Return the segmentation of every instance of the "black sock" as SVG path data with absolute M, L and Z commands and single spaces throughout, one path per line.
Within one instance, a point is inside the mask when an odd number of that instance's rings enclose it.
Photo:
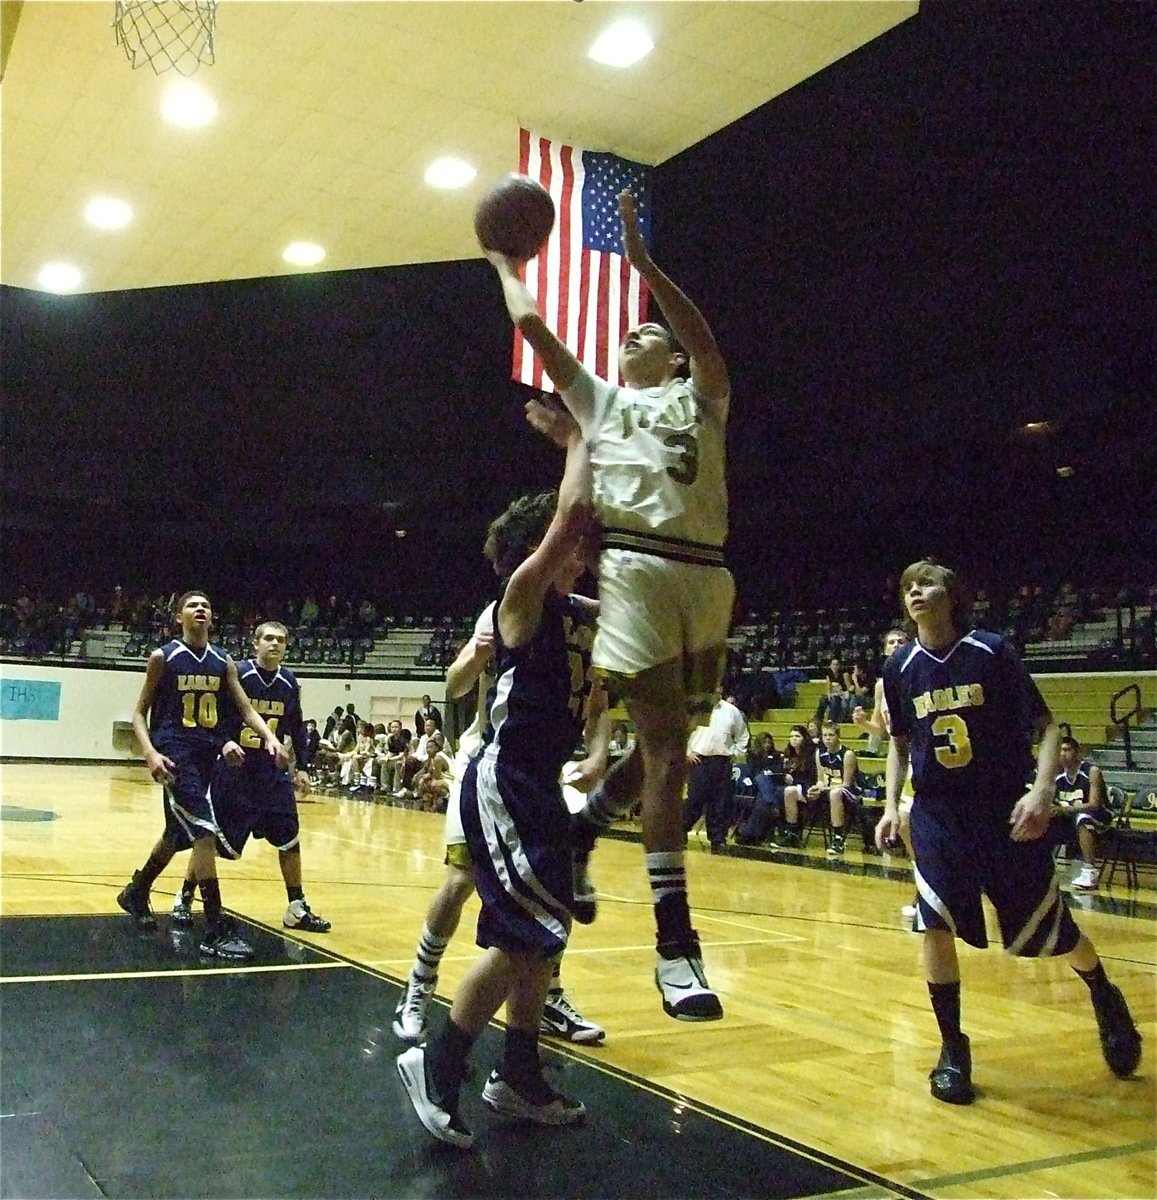
M 304 901 L 304 892 L 302 886 L 286 886 L 288 901 L 291 903 L 298 900 Z
M 687 954 L 697 957 L 700 952 L 696 933 L 692 928 L 686 891 L 678 891 L 662 896 L 654 906 L 659 951 L 666 949 L 676 955 Z
M 199 884 L 207 923 L 211 928 L 220 924 L 222 915 L 222 905 L 218 878 L 202 879 Z
M 197 888 L 196 880 L 191 880 L 186 877 L 182 882 L 180 895 L 182 900 L 187 904 L 191 904 L 195 895 Z
M 441 1033 L 430 1042 L 427 1049 L 427 1060 L 430 1079 L 435 1089 L 436 1097 L 452 1106 L 456 1105 L 458 1093 L 466 1072 L 467 1061 L 474 1039 L 452 1021 L 448 1019 Z
M 551 1093 L 542 1076 L 538 1052 L 538 1032 L 531 1033 L 508 1027 L 505 1035 L 503 1059 L 500 1072 L 504 1080 L 513 1086 L 527 1099 L 534 1103 L 542 1104 L 550 1101 Z
M 1098 960 L 1096 965 L 1091 971 L 1084 971 L 1074 968 L 1076 972 L 1088 986 L 1093 1000 L 1096 1001 L 1102 998 L 1112 986 L 1107 977 L 1102 962 Z
M 961 1000 L 960 981 L 949 983 L 936 983 L 928 982 L 927 986 L 942 1039 L 946 1043 L 958 1043 L 962 1037 L 961 1028 Z
M 134 881 L 138 883 L 146 891 L 150 890 L 156 880 L 171 860 L 172 854 L 167 852 L 160 855 L 153 851 L 140 871 L 136 873 Z

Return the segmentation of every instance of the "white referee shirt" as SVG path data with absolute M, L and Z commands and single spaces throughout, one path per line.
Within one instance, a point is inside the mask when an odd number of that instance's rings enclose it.
M 696 727 L 691 733 L 687 751 L 703 756 L 718 756 L 732 758 L 745 754 L 749 744 L 750 734 L 742 712 L 727 700 L 721 698 L 714 706 L 708 724 Z

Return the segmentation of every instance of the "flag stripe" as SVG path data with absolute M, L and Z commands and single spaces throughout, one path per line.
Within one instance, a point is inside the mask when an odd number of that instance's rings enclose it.
M 556 224 L 542 252 L 522 269 L 522 275 L 546 322 L 592 373 L 618 381 L 617 348 L 625 331 L 645 319 L 649 290 L 622 254 L 588 249 L 584 244 L 584 201 L 590 206 L 591 196 L 583 193 L 592 179 L 585 170 L 584 152 L 519 129 L 519 171 L 544 184 L 556 206 Z M 515 329 L 512 362 L 512 377 L 535 388 L 555 390 L 522 334 Z M 607 193 L 602 191 L 601 232 L 606 233 Z M 608 159 L 618 166 L 623 161 L 602 154 L 603 180 Z M 627 163 L 645 177 L 646 169 Z

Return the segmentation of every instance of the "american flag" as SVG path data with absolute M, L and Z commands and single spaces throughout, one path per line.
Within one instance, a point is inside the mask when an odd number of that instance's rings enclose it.
M 645 319 L 649 289 L 624 257 L 617 197 L 626 188 L 634 195 L 644 241 L 650 245 L 650 168 L 608 153 L 581 150 L 520 130 L 519 171 L 539 181 L 555 199 L 556 225 L 543 251 L 521 270 L 549 326 L 592 374 L 618 382 L 617 350 L 624 332 Z M 521 333 L 514 331 L 513 378 L 537 389 L 555 390 Z

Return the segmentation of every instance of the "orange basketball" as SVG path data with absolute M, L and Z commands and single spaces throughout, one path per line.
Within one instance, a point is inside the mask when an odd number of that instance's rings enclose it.
M 497 251 L 521 263 L 535 257 L 546 241 L 554 225 L 555 209 L 554 203 L 546 189 L 536 181 L 525 175 L 511 174 L 500 180 L 480 199 L 475 212 L 474 227 L 478 241 L 484 249 Z

